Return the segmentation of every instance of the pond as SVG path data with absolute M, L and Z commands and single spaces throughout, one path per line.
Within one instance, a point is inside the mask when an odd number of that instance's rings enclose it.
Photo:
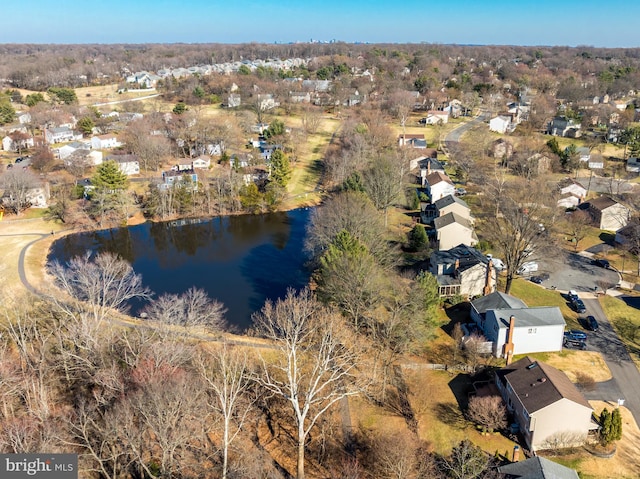
M 131 263 L 136 273 L 140 274 L 144 283 L 158 296 L 167 293 L 179 294 L 194 286 L 205 290 L 209 296 L 222 302 L 228 310 L 226 318 L 230 325 L 243 331 L 250 326 L 252 313 L 261 309 L 266 299 L 274 300 L 284 295 L 289 287 L 299 289 L 308 284 L 310 273 L 305 267 L 308 257 L 303 249 L 311 208 L 260 215 L 248 215 L 142 224 L 135 226 L 68 235 L 53 243 L 48 260 L 64 262 L 87 251 L 116 253 Z M 134 302 L 131 306 L 131 314 L 138 314 L 143 304 Z

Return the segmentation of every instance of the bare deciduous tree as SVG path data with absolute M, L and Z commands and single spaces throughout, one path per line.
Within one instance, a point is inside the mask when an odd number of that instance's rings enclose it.
M 259 314 L 255 314 L 254 321 L 257 333 L 273 341 L 278 353 L 274 359 L 262 357 L 263 373 L 255 377 L 258 384 L 270 392 L 287 401 L 291 407 L 296 427 L 297 453 L 297 479 L 305 479 L 305 442 L 314 425 L 335 403 L 348 396 L 356 394 L 358 390 L 353 379 L 357 362 L 354 350 L 345 341 L 344 337 L 348 329 L 339 315 L 324 308 L 313 298 L 309 289 L 297 293 L 290 289 L 285 298 L 273 303 L 268 301 Z
M 4 189 L 5 196 L 3 199 L 4 203 L 13 213 L 18 214 L 30 206 L 29 195 L 30 190 L 38 185 L 38 181 L 34 174 L 27 170 L 17 167 L 5 171 L 0 178 L 0 187 Z
M 216 300 L 210 299 L 205 291 L 199 288 L 191 287 L 184 293 L 180 295 L 170 294 L 164 294 L 157 299 L 153 301 L 145 308 L 145 312 L 150 319 L 172 325 L 177 325 L 185 327 L 204 326 L 215 329 L 222 329 L 225 323 L 224 316 L 226 309 L 222 303 Z
M 222 470 L 222 478 L 226 479 L 228 472 L 228 463 L 229 447 L 243 427 L 246 417 L 250 410 L 251 402 L 248 398 L 249 389 L 252 382 L 250 377 L 247 355 L 237 350 L 231 349 L 225 344 L 210 351 L 204 348 L 201 355 L 197 359 L 198 369 L 212 398 L 210 405 L 214 411 L 222 415 L 223 424 L 222 443 L 222 453 L 223 457 Z
M 507 423 L 507 413 L 506 408 L 500 396 L 475 396 L 470 398 L 467 413 L 469 419 L 482 427 L 484 431 L 489 432 L 506 427 Z
M 55 279 L 55 284 L 68 294 L 72 300 L 75 311 L 82 311 L 81 303 L 85 303 L 88 307 L 94 321 L 100 322 L 106 318 L 112 310 L 123 312 L 127 311 L 129 301 L 133 299 L 149 299 L 151 292 L 147 287 L 143 286 L 141 276 L 136 274 L 129 263 L 113 253 L 100 253 L 91 262 L 91 253 L 87 252 L 84 256 L 74 258 L 64 265 L 56 261 L 50 265 L 49 270 Z M 62 305 L 61 301 L 55 300 L 57 305 Z M 74 313 L 67 308 L 67 312 Z

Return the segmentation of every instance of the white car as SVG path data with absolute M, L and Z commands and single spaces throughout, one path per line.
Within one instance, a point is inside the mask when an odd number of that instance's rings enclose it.
M 518 275 L 520 275 L 532 273 L 538 271 L 538 263 L 534 262 L 524 262 L 520 267 L 517 271 L 516 271 Z

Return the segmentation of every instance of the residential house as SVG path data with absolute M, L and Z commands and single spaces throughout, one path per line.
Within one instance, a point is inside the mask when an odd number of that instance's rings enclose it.
M 581 133 L 581 125 L 573 120 L 562 116 L 554 118 L 548 125 L 547 133 L 554 136 L 568 137 L 571 138 L 578 138 Z
M 436 233 L 437 246 L 439 250 L 448 250 L 459 244 L 464 244 L 470 246 L 477 244 L 478 240 L 473 228 L 473 224 L 471 220 L 463 217 L 454 212 L 449 212 L 434 219 L 433 223 Z
M 427 112 L 427 116 L 421 119 L 420 122 L 426 125 L 444 124 L 448 123 L 449 117 L 449 111 L 444 111 L 432 110 Z
M 311 94 L 309 91 L 295 92 L 291 91 L 293 92 L 289 92 L 289 96 L 290 100 L 294 103 L 310 103 L 311 101 Z
M 89 143 L 79 141 L 75 141 L 70 143 L 66 144 L 55 150 L 56 153 L 59 159 L 64 160 L 70 156 L 74 153 L 79 150 L 83 150 L 90 151 L 91 147 Z
M 514 125 L 512 124 L 511 117 L 506 115 L 499 115 L 489 120 L 489 127 L 490 131 L 496 132 L 502 134 L 513 131 Z
M 194 170 L 197 169 L 202 169 L 209 168 L 211 164 L 211 159 L 207 157 L 201 156 L 202 157 L 195 158 L 192 163 L 192 167 Z
M 26 112 L 16 112 L 16 117 L 18 121 L 21 125 L 27 124 L 31 122 L 31 117 L 30 113 Z
M 626 171 L 629 172 L 636 173 L 640 173 L 640 158 L 635 157 L 631 157 L 627 159 L 626 167 Z
M 588 211 L 592 218 L 594 225 L 600 229 L 610 231 L 616 231 L 627 225 L 631 215 L 630 209 L 607 196 L 601 196 L 581 205 Z
M 228 96 L 227 101 L 227 105 L 225 105 L 229 108 L 235 108 L 240 107 L 242 102 L 241 99 L 241 95 L 236 93 L 230 93 Z
M 578 156 L 580 161 L 586 163 L 588 163 L 591 157 L 591 153 L 589 148 L 585 147 L 579 147 L 577 148 L 576 149 L 576 153 Z
M 433 223 L 434 219 L 445 215 L 449 213 L 455 213 L 459 216 L 473 223 L 473 219 L 469 207 L 465 201 L 458 197 L 453 195 L 448 195 L 431 204 L 427 204 L 421 212 L 421 222 L 427 224 Z
M 423 185 L 426 189 L 432 203 L 448 195 L 455 195 L 455 187 L 453 183 L 447 175 L 439 171 L 435 171 L 425 176 Z
M 27 191 L 26 196 L 27 201 L 31 203 L 31 207 L 36 208 L 48 208 L 49 204 L 48 202 L 50 198 L 50 187 L 48 182 L 44 182 L 37 186 L 31 188 Z
M 511 308 L 489 309 L 485 311 L 484 324 L 482 328 L 485 338 L 493 343 L 493 353 L 495 357 L 506 357 L 509 352 L 514 355 L 544 352 L 557 352 L 562 350 L 564 335 L 565 321 L 558 307 L 554 307 Z M 510 342 L 512 347 L 506 349 L 505 345 Z
M 106 135 L 94 136 L 91 139 L 91 147 L 94 149 L 107 149 L 116 148 L 123 145 L 114 134 L 106 134 Z
M 106 161 L 115 161 L 118 165 L 120 170 L 128 176 L 138 174 L 140 173 L 140 168 L 138 159 L 136 155 L 128 154 L 126 155 L 111 155 L 107 156 Z
M 434 171 L 441 169 L 444 174 L 444 169 L 441 163 L 437 161 L 437 150 L 434 148 L 428 148 L 423 151 L 421 156 L 420 156 L 409 161 L 409 170 L 414 170 L 418 168 L 427 168 L 428 163 L 431 163 L 431 168 Z M 436 163 L 432 163 L 434 159 Z M 434 168 L 435 165 L 438 168 Z
M 420 168 L 419 175 L 419 182 L 423 189 L 426 185 L 426 178 L 430 175 L 435 172 L 439 172 L 444 175 L 445 173 L 444 166 L 436 159 L 432 157 L 423 158 L 418 163 Z
M 584 443 L 590 431 L 598 427 L 592 420 L 592 408 L 584 397 L 564 373 L 544 363 L 526 357 L 501 369 L 496 372 L 496 384 L 509 410 L 513 415 L 528 448 L 532 451 L 560 445 L 565 447 L 578 446 Z
M 557 202 L 558 207 L 570 208 L 578 206 L 585 198 L 587 193 L 587 189 L 583 185 L 571 178 L 564 178 L 558 185 L 561 197 Z
M 499 138 L 492 143 L 490 149 L 490 154 L 495 158 L 503 158 L 507 159 L 512 156 L 514 152 L 514 148 L 512 144 L 504 139 L 503 138 Z
M 103 155 L 102 151 L 79 148 L 80 149 L 76 149 L 63 159 L 63 162 L 66 167 L 77 165 L 92 166 L 97 166 L 103 162 Z
M 486 317 L 486 311 L 494 309 L 520 309 L 527 308 L 527 305 L 520 299 L 505 293 L 496 291 L 486 295 L 482 296 L 473 300 L 471 303 L 470 317 L 482 331 L 484 329 Z
M 495 290 L 496 284 L 496 274 L 495 269 L 489 267 L 489 259 L 475 248 L 462 244 L 455 247 L 448 250 L 435 251 L 431 254 L 429 270 L 436 278 L 439 286 L 439 295 L 444 296 L 462 295 L 469 297 L 475 297 Z
M 615 240 L 614 238 L 615 243 L 619 244 L 631 250 L 635 254 L 639 253 L 638 249 L 640 248 L 640 223 L 636 222 L 633 222 L 620 229 L 616 231 Z
M 197 190 L 198 180 L 198 175 L 193 170 L 175 171 L 171 170 L 162 172 L 162 182 L 158 186 L 159 189 L 166 190 L 174 187 L 179 184 L 183 184 L 190 183 L 189 189 Z
M 279 102 L 276 102 L 274 96 L 271 94 L 257 94 L 257 98 L 259 109 L 262 111 L 266 111 L 270 110 L 279 106 Z
M 545 173 L 550 170 L 552 162 L 550 158 L 540 153 L 536 153 L 528 158 L 527 158 L 526 162 L 530 171 L 532 171 L 539 175 Z
M 420 149 L 426 149 L 427 145 L 427 142 L 423 134 L 403 134 L 399 136 L 398 141 L 399 146 L 405 146 Z
M 578 473 L 574 470 L 545 458 L 540 456 L 535 456 L 525 460 L 504 465 L 498 467 L 498 472 L 503 475 L 503 479 L 579 479 Z
M 50 144 L 66 142 L 69 142 L 82 139 L 82 134 L 74 131 L 67 126 L 61 126 L 63 127 L 45 128 L 44 133 L 45 141 Z
M 12 137 L 8 135 L 2 139 L 2 146 L 3 150 L 8 151 L 17 151 L 25 149 L 34 147 L 34 140 L 33 136 L 29 135 L 25 135 L 20 137 L 16 136 Z

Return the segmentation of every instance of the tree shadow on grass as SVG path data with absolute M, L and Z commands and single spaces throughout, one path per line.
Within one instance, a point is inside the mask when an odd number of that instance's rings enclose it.
M 458 374 L 448 383 L 449 387 L 454 395 L 456 399 L 458 406 L 461 411 L 465 410 L 468 406 L 468 395 L 472 388 L 472 382 L 471 377 L 467 374 Z
M 468 427 L 468 423 L 460 409 L 454 403 L 437 403 L 434 408 L 436 414 L 439 420 L 448 426 L 460 429 L 465 429 Z

